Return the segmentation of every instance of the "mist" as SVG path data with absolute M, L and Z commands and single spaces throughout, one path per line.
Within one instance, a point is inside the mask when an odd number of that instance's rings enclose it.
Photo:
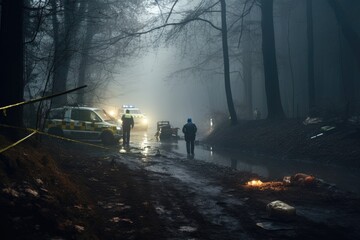
M 199 123 L 200 128 L 208 128 L 211 115 L 209 101 L 209 94 L 203 89 L 207 86 L 188 75 L 184 76 L 180 74 L 174 76 L 173 73 L 187 67 L 187 63 L 183 61 L 177 49 L 172 47 L 164 48 L 159 47 L 148 52 L 139 58 L 130 61 L 125 63 L 126 68 L 117 68 L 114 83 L 110 83 L 108 88 L 109 94 L 113 98 L 109 98 L 109 106 L 116 106 L 120 107 L 124 104 L 133 105 L 140 108 L 149 118 L 151 128 L 156 128 L 156 121 L 167 120 L 175 127 L 182 127 L 188 118 L 192 118 L 194 122 Z M 222 83 L 221 74 L 218 81 Z
M 195 239 L 360 239 L 360 147 L 360 0 L 141 0 L 119 1 L 83 0 L 0 0 L 0 166 L 1 236 L 11 239 Z

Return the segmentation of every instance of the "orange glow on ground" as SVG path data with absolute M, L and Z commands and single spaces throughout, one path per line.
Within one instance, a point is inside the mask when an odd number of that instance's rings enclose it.
M 253 180 L 246 183 L 248 184 L 246 185 L 251 186 L 260 186 L 264 183 L 260 180 Z

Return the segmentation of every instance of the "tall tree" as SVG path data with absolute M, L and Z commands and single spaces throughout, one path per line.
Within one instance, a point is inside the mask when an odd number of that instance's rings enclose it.
M 87 15 L 86 26 L 85 35 L 82 46 L 81 52 L 81 56 L 78 75 L 78 86 L 81 86 L 85 84 L 88 75 L 89 56 L 92 39 L 95 33 L 95 24 L 89 15 Z M 85 91 L 81 89 L 77 95 L 77 103 L 82 104 L 84 104 L 85 99 L 84 94 L 85 96 Z M 87 8 L 88 14 L 91 10 L 92 10 L 96 8 L 97 4 L 95 4 L 95 1 L 89 1 L 87 4 Z
M 333 0 L 327 0 L 327 1 L 334 13 L 343 33 L 345 38 L 348 42 L 350 46 L 353 50 L 354 51 L 354 55 L 357 61 L 359 69 L 360 71 L 360 37 L 358 33 L 355 30 L 352 23 L 349 21 L 348 17 L 344 11 L 341 1 Z
M 315 93 L 315 89 L 314 68 L 314 47 L 313 26 L 313 13 L 312 0 L 307 0 L 306 3 L 307 25 L 307 36 L 308 56 L 307 55 L 308 61 L 307 63 L 308 67 L 308 82 L 309 104 L 309 111 L 310 115 L 313 115 L 313 111 L 316 106 Z
M 136 34 L 142 34 L 150 32 L 155 30 L 162 29 L 168 26 L 176 26 L 170 33 L 171 36 L 175 35 L 181 31 L 185 25 L 194 22 L 205 22 L 213 28 L 221 32 L 222 48 L 224 73 L 224 81 L 226 100 L 231 122 L 232 125 L 236 125 L 238 122 L 237 114 L 235 110 L 231 89 L 230 68 L 229 50 L 228 41 L 227 13 L 226 8 L 226 0 L 221 0 L 212 2 L 210 1 L 200 1 L 198 5 L 193 8 L 193 10 L 187 11 L 183 15 L 182 20 L 175 22 L 170 23 L 169 20 L 171 16 L 175 12 L 174 8 L 178 2 L 178 0 L 175 0 L 172 5 L 171 9 L 163 25 L 155 27 L 150 30 L 138 33 Z M 211 18 L 206 18 L 207 14 L 218 13 L 220 12 L 221 27 L 216 26 Z M 220 4 L 220 11 L 217 9 L 213 9 Z
M 225 0 L 220 0 L 221 6 L 221 20 L 222 26 L 221 30 L 222 36 L 223 61 L 224 65 L 224 74 L 225 88 L 227 103 L 232 125 L 236 125 L 238 123 L 237 116 L 234 106 L 232 94 L 231 90 L 230 77 L 230 64 L 229 57 L 228 40 L 227 33 L 228 33 L 226 17 L 226 5 Z
M 0 96 L 0 106 L 4 106 L 23 101 L 23 43 L 23 8 L 24 4 L 23 0 L 2 0 L 1 4 L 1 17 L 0 40 L 0 75 L 1 81 Z M 6 113 L 0 112 L 0 122 L 6 124 L 18 126 L 22 126 L 22 108 L 20 107 L 10 108 Z
M 262 46 L 263 58 L 265 81 L 265 87 L 266 95 L 267 99 L 268 119 L 277 119 L 285 117 L 281 101 L 279 86 L 278 73 L 276 56 L 275 43 L 274 31 L 273 16 L 273 0 L 261 0 L 261 12 L 262 20 L 261 18 L 262 38 Z
M 53 79 L 53 83 L 52 92 L 55 93 L 62 92 L 66 90 L 68 74 L 70 65 L 74 51 L 75 40 L 78 30 L 81 21 L 85 10 L 85 2 L 80 2 L 69 0 L 62 0 L 63 7 L 58 6 L 58 0 L 52 0 L 53 15 L 52 18 L 53 24 L 54 52 L 54 60 Z M 53 99 L 53 106 L 59 106 L 63 105 L 67 103 L 67 96 L 63 95 Z M 57 16 L 60 11 L 64 15 Z
M 253 79 L 252 77 L 253 61 L 252 52 L 253 50 L 251 37 L 252 23 L 248 20 L 245 25 L 243 47 L 243 65 L 242 69 L 243 71 L 244 87 L 245 103 L 247 107 L 246 115 L 250 120 L 253 116 L 252 89 L 252 83 Z

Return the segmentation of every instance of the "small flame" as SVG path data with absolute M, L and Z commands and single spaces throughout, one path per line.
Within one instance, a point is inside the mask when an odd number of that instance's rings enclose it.
M 264 183 L 260 180 L 253 180 L 246 183 L 248 184 L 246 185 L 251 186 L 260 186 Z

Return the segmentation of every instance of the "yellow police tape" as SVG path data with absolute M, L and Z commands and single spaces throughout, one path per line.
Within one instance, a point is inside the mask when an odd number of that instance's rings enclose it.
M 26 101 L 16 103 L 11 105 L 0 107 L 0 110 L 3 110 L 4 115 L 6 116 L 6 109 L 15 107 L 23 105 L 37 102 L 49 99 L 62 95 L 76 91 L 81 89 L 87 87 L 87 85 L 85 85 L 72 89 L 59 93 L 48 96 L 43 97 L 35 99 L 33 99 Z
M 0 153 L 4 152 L 9 149 L 17 145 L 33 135 L 37 133 L 37 131 L 34 131 L 28 135 L 27 136 L 12 144 L 8 146 L 7 147 L 0 150 Z
M 11 128 L 17 129 L 21 130 L 32 131 L 32 133 L 23 138 L 16 142 L 2 149 L 0 149 L 0 153 L 4 152 L 9 149 L 17 145 L 33 135 L 37 133 L 43 135 L 49 136 L 55 138 L 56 138 L 67 141 L 81 144 L 99 148 L 107 150 L 112 150 L 109 148 L 105 147 L 94 144 L 88 143 L 83 142 L 72 139 L 67 138 L 51 134 L 46 133 L 35 129 L 27 128 L 21 128 L 19 127 L 2 124 L 0 124 L 0 127 Z

